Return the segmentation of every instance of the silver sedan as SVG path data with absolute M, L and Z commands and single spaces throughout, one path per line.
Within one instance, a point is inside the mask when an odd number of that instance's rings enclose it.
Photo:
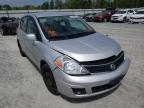
M 124 52 L 121 48 L 120 45 L 113 40 L 108 37 L 97 32 L 84 21 L 80 18 L 71 14 L 58 12 L 58 13 L 53 12 L 51 13 L 41 13 L 29 14 L 22 17 L 17 32 L 17 40 L 19 49 L 22 56 L 27 57 L 31 60 L 40 71 L 43 77 L 46 86 L 50 92 L 56 95 L 61 94 L 71 98 L 80 98 L 93 96 L 107 92 L 112 90 L 118 86 L 123 78 L 126 74 L 128 70 L 130 64 L 130 60 L 125 56 Z

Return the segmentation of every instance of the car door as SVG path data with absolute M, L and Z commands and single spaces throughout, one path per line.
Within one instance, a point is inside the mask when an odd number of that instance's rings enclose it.
M 33 17 L 29 16 L 28 17 L 27 32 L 27 34 L 33 34 L 37 37 L 36 38 L 35 40 L 30 40 L 26 41 L 29 43 L 27 44 L 30 54 L 31 52 L 31 59 L 38 67 L 40 62 L 41 56 L 41 51 L 43 43 L 42 42 L 42 38 L 40 32 L 36 23 Z
M 26 32 L 27 28 L 26 30 L 27 26 L 27 16 L 23 17 L 22 16 L 19 27 L 17 31 L 17 37 L 21 46 L 23 51 L 28 55 L 27 53 L 26 42 L 26 35 L 27 33 Z

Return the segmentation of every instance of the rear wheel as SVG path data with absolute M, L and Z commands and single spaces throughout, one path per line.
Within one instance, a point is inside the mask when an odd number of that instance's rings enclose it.
M 59 92 L 58 92 L 55 80 L 51 70 L 47 64 L 43 64 L 41 68 L 41 70 L 43 78 L 44 81 L 46 86 L 51 93 L 55 95 L 59 95 Z

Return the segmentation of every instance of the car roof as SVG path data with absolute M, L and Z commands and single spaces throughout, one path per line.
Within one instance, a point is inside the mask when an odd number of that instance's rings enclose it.
M 68 16 L 73 15 L 71 16 L 75 15 L 71 12 L 41 12 L 37 13 L 30 13 L 26 15 L 33 15 L 37 17 L 42 17 L 55 16 Z
M 133 10 L 135 9 L 120 9 L 117 11 L 124 11 Z

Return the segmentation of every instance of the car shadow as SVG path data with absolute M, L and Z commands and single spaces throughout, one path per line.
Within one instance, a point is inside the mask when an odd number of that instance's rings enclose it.
M 98 95 L 86 98 L 77 98 L 79 99 L 75 98 L 70 98 L 63 95 L 61 95 L 62 98 L 67 101 L 71 103 L 78 103 L 76 104 L 81 103 L 89 102 L 101 99 L 107 96 L 112 94 L 112 93 L 118 89 L 121 84 L 119 84 L 116 88 L 108 92 Z

